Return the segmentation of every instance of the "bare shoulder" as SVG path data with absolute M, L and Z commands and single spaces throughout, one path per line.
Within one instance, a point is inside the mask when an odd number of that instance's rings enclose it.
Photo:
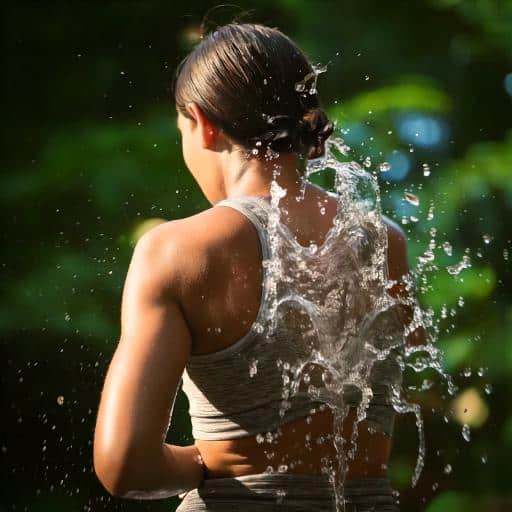
M 395 222 L 388 217 L 382 214 L 383 221 L 387 228 L 388 236 L 393 242 L 397 243 L 401 243 L 405 244 L 407 240 L 406 234 L 402 228 Z
M 203 250 L 207 248 L 209 243 L 213 243 L 223 230 L 224 226 L 222 219 L 224 209 L 216 208 L 209 208 L 196 214 L 184 218 L 163 222 L 150 229 L 143 234 L 138 243 L 144 243 L 159 248 L 162 253 L 179 251 L 181 253 L 185 251 Z
M 227 215 L 223 209 L 210 208 L 194 215 L 185 218 L 162 222 L 148 230 L 138 239 L 133 256 L 143 260 L 142 264 L 148 272 L 154 274 L 154 280 L 164 280 L 172 287 L 178 298 L 197 282 L 207 271 L 211 264 L 211 256 L 227 237 L 225 220 Z
M 388 265 L 391 279 L 397 279 L 408 272 L 407 249 L 407 236 L 401 227 L 396 223 L 386 216 L 383 215 L 382 218 L 385 225 L 386 225 L 388 238 Z

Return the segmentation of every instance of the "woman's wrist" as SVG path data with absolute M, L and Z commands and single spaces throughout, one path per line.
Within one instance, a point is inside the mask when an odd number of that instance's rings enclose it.
M 205 477 L 204 463 L 200 453 L 196 445 L 181 446 L 168 444 L 164 444 L 164 448 L 170 454 L 175 466 L 179 472 L 181 479 L 180 486 L 184 493 L 200 486 Z

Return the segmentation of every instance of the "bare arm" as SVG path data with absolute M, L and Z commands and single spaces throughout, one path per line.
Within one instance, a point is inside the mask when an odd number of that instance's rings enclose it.
M 403 304 L 399 309 L 400 317 L 404 325 L 409 325 L 413 321 L 414 313 L 414 308 L 412 304 L 414 301 L 413 291 L 408 284 L 409 268 L 407 257 L 407 240 L 404 231 L 396 224 L 386 217 L 382 217 L 387 228 L 388 236 L 388 256 L 389 278 L 396 282 L 389 291 L 392 296 L 403 299 Z M 423 345 L 425 342 L 425 329 L 420 326 L 412 330 L 407 336 L 407 341 L 408 345 Z
M 179 238 L 172 221 L 153 229 L 141 237 L 134 250 L 123 290 L 120 340 L 108 370 L 101 397 L 94 438 L 94 467 L 99 480 L 111 494 L 127 498 L 154 499 L 169 497 L 197 487 L 204 476 L 198 449 L 194 445 L 183 447 L 164 443 L 169 425 L 177 389 L 191 349 L 191 337 L 175 293 L 179 267 Z

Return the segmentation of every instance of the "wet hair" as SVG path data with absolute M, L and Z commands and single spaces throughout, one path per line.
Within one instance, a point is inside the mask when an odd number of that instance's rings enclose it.
M 304 54 L 291 39 L 277 29 L 254 23 L 230 23 L 217 28 L 202 38 L 200 42 L 178 65 L 174 82 L 174 97 L 177 110 L 184 116 L 190 118 L 186 105 L 190 102 L 195 102 L 207 118 L 237 143 L 255 154 L 265 153 L 266 148 L 279 152 L 294 152 L 312 158 L 321 157 L 325 151 L 325 140 L 331 135 L 334 126 L 321 108 L 316 86 L 317 73 Z

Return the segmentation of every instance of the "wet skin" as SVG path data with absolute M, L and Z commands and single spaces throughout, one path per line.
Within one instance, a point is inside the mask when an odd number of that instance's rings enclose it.
M 111 494 L 126 497 L 152 499 L 175 495 L 198 486 L 202 479 L 263 472 L 269 465 L 276 467 L 285 463 L 288 472 L 320 473 L 324 455 L 334 459 L 335 451 L 331 440 L 318 445 L 315 439 L 333 432 L 329 409 L 313 415 L 310 423 L 306 417 L 282 426 L 276 445 L 259 444 L 254 436 L 230 440 L 206 441 L 198 440 L 192 445 L 181 447 L 164 443 L 169 424 L 169 407 L 190 354 L 212 353 L 229 346 L 245 335 L 254 321 L 260 304 L 262 271 L 261 247 L 255 228 L 245 216 L 232 208 L 219 206 L 183 219 L 163 223 L 139 241 L 133 255 L 123 292 L 121 337 L 107 374 L 99 408 L 94 443 L 94 465 L 97 476 Z M 337 201 L 316 186 L 308 186 L 303 202 L 298 203 L 293 195 L 281 199 L 281 218 L 301 245 L 321 244 L 331 226 L 337 205 Z M 385 476 L 392 440 L 384 434 L 370 434 L 362 422 L 359 433 L 356 458 L 349 464 L 347 478 Z M 388 229 L 388 263 L 391 279 L 399 279 L 407 270 L 404 235 L 398 227 L 385 219 Z M 351 418 L 347 418 L 344 433 L 345 440 L 350 438 Z M 312 449 L 306 449 L 306 434 L 310 434 Z M 390 290 L 393 294 L 402 292 L 401 284 Z M 197 455 L 202 456 L 206 470 L 197 462 Z M 268 458 L 264 448 L 271 448 L 274 457 Z
M 319 410 L 311 416 L 311 422 L 307 423 L 304 418 L 280 426 L 280 433 L 274 443 L 259 443 L 254 436 L 224 441 L 206 441 L 196 440 L 195 444 L 201 453 L 207 469 L 206 478 L 237 476 L 264 472 L 270 465 L 274 471 L 284 466 L 287 473 L 297 473 L 316 474 L 321 473 L 326 458 L 330 461 L 331 467 L 335 468 L 338 460 L 332 437 L 325 439 L 327 433 L 333 433 L 333 416 L 329 408 L 323 411 Z M 385 477 L 387 473 L 387 465 L 391 449 L 391 438 L 383 433 L 370 433 L 364 421 L 359 426 L 356 455 L 348 463 L 347 479 L 370 477 Z M 354 408 L 344 422 L 343 431 L 343 439 L 350 439 L 355 419 Z
M 201 354 L 222 349 L 238 339 L 244 334 L 254 319 L 259 305 L 261 256 L 256 232 L 242 214 L 224 206 L 211 212 L 213 224 L 224 226 L 232 235 L 225 249 L 231 260 L 230 266 L 218 265 L 219 272 L 213 280 L 217 282 L 233 282 L 227 288 L 230 298 L 226 309 L 226 300 L 219 300 L 218 308 L 209 304 L 207 309 L 196 299 L 202 295 L 196 292 L 184 300 L 185 315 L 189 314 L 191 325 L 198 325 L 199 318 L 205 328 L 198 328 L 193 353 Z M 321 473 L 323 458 L 327 456 L 332 461 L 336 461 L 336 452 L 331 438 L 320 443 L 316 441 L 333 432 L 333 417 L 328 407 L 322 411 L 318 410 L 309 419 L 301 418 L 281 426 L 279 435 L 274 443 L 258 443 L 255 435 L 226 441 L 194 440 L 206 465 L 206 476 L 210 478 L 242 475 L 264 472 L 269 465 L 276 471 L 279 465 L 286 465 L 289 473 Z M 336 211 L 336 201 L 315 187 L 311 187 L 302 204 L 292 201 L 283 204 L 282 212 L 287 211 L 282 218 L 295 235 L 298 242 L 304 245 L 311 242 L 321 244 L 331 225 L 332 219 Z M 370 433 L 367 423 L 363 421 L 359 426 L 356 456 L 348 464 L 347 478 L 374 477 L 385 477 L 392 444 L 392 437 L 380 432 Z M 388 230 L 388 260 L 391 279 L 397 279 L 407 271 L 403 233 L 397 226 L 385 219 Z M 350 439 L 355 419 L 355 412 L 353 408 L 343 424 L 343 439 Z M 220 327 L 222 335 L 211 334 L 215 329 L 206 329 L 207 325 Z M 216 289 L 215 282 L 204 284 L 205 293 L 209 290 Z M 319 212 L 321 205 L 327 209 L 323 216 Z M 312 436 L 307 449 L 306 435 Z
M 192 216 L 163 223 L 151 229 L 137 241 L 124 284 L 121 309 L 121 335 L 105 379 L 94 434 L 93 459 L 95 473 L 105 488 L 113 495 L 132 498 L 155 499 L 176 495 L 199 486 L 204 478 L 257 473 L 283 462 L 289 472 L 320 473 L 322 456 L 334 456 L 333 443 L 316 444 L 315 438 L 333 432 L 329 410 L 313 415 L 310 424 L 306 417 L 283 426 L 271 459 L 267 458 L 263 444 L 258 443 L 255 436 L 231 440 L 200 441 L 186 447 L 165 443 L 168 430 L 172 429 L 171 406 L 184 369 L 191 355 L 218 351 L 232 344 L 245 335 L 254 321 L 260 304 L 262 275 L 261 248 L 255 228 L 245 216 L 231 207 L 212 207 Z M 302 179 L 297 171 L 301 164 L 296 153 L 283 153 L 275 160 L 248 158 L 228 135 L 210 121 L 195 103 L 187 103 L 188 117 L 178 114 L 177 125 L 182 137 L 184 161 L 211 205 L 233 195 L 269 196 L 274 167 L 279 166 L 277 181 L 288 193 L 280 200 L 281 218 L 301 245 L 321 244 L 332 224 L 338 202 L 319 187 L 308 183 L 304 199 L 297 203 Z M 392 441 L 383 434 L 370 434 L 362 423 L 355 460 L 350 465 L 347 478 L 384 476 Z M 388 264 L 391 279 L 397 280 L 408 271 L 405 236 L 398 226 L 385 219 L 388 229 Z M 389 293 L 404 294 L 404 286 L 398 281 Z M 409 342 L 421 342 L 422 334 L 416 331 Z M 305 438 L 309 432 L 313 449 L 307 450 Z M 350 438 L 350 417 L 343 435 Z

